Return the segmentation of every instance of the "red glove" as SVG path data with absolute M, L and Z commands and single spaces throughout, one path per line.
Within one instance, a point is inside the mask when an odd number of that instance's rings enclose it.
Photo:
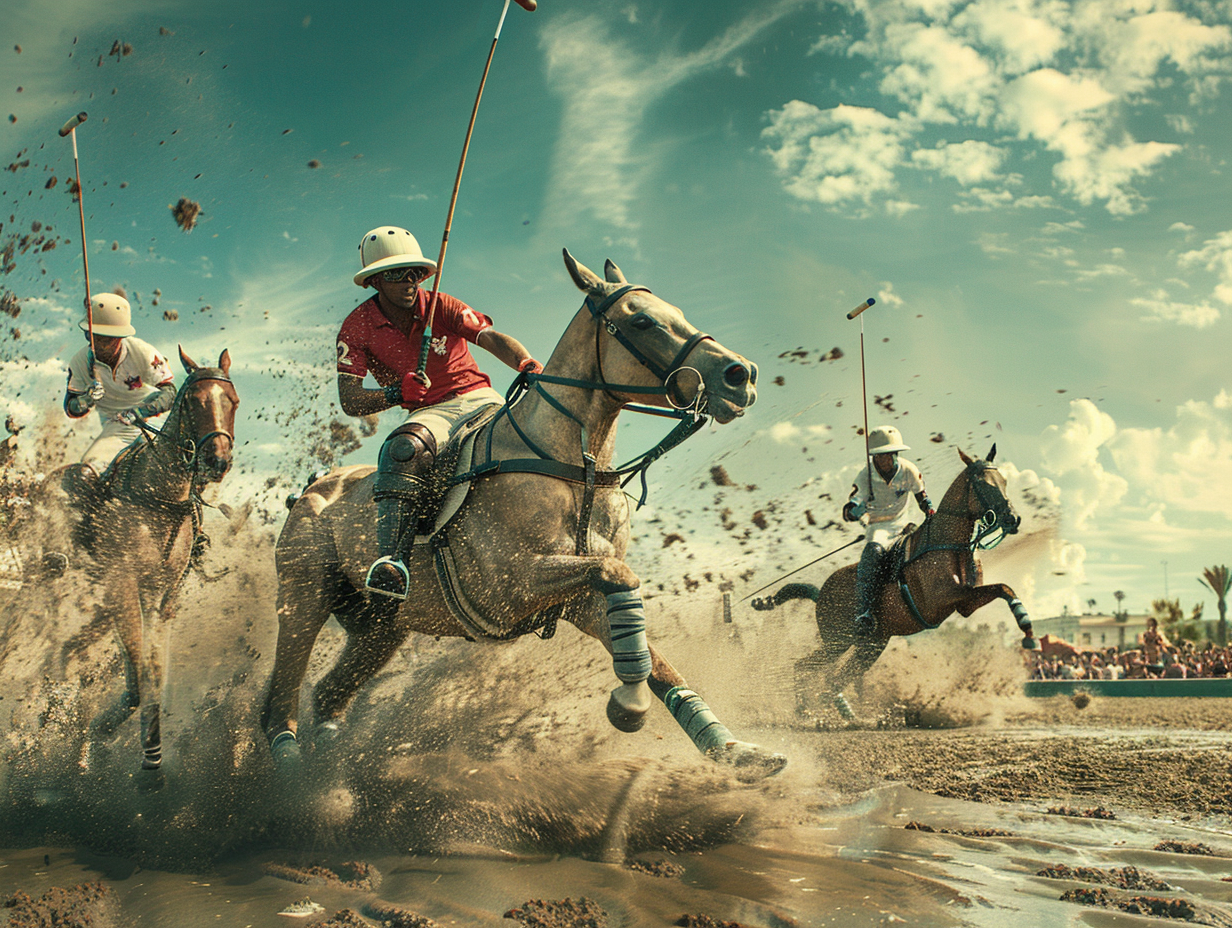
M 415 405 L 422 403 L 424 397 L 431 386 L 430 378 L 426 374 L 421 374 L 417 371 L 412 371 L 404 376 L 401 385 L 402 396 L 404 403 Z
M 533 358 L 528 356 L 521 361 L 518 366 L 518 371 L 533 374 L 537 374 L 543 372 L 543 366 Z

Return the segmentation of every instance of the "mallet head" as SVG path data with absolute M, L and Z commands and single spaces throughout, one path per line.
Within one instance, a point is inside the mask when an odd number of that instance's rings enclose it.
M 848 313 L 846 317 L 850 320 L 859 315 L 870 307 L 874 305 L 876 301 L 873 297 L 869 297 L 866 301 Z
M 83 111 L 79 113 L 66 122 L 63 127 L 59 130 L 60 137 L 66 137 L 80 124 L 87 120 L 87 113 Z
M 515 0 L 518 4 L 520 6 L 529 12 L 535 11 L 537 4 L 537 0 Z

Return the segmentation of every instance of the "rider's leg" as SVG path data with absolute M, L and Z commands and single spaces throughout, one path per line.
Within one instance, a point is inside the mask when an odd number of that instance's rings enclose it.
M 379 453 L 377 474 L 372 493 L 377 507 L 377 538 L 380 557 L 370 566 L 364 586 L 371 592 L 404 600 L 409 595 L 409 573 L 403 561 L 402 544 L 406 532 L 412 529 L 416 518 L 416 506 L 425 486 L 426 477 L 436 456 L 437 442 L 431 430 L 421 422 L 411 421 L 396 429 L 386 440 Z
M 857 612 L 855 620 L 855 629 L 858 636 L 866 638 L 872 636 L 876 629 L 875 600 L 879 564 L 885 550 L 882 544 L 875 540 L 869 540 L 864 548 L 857 569 L 856 593 L 857 597 Z

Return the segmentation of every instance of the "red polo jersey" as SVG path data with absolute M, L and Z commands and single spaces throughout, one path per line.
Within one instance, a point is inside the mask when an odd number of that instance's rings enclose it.
M 370 372 L 381 387 L 401 382 L 405 375 L 417 369 L 430 291 L 420 290 L 417 295 L 416 318 L 409 337 L 403 335 L 382 313 L 374 296 L 352 311 L 342 325 L 337 340 L 337 372 L 363 377 Z M 492 326 L 492 320 L 453 297 L 438 292 L 426 372 L 432 385 L 418 406 L 434 405 L 452 396 L 491 386 L 490 379 L 478 368 L 466 342 L 477 342 L 478 335 Z

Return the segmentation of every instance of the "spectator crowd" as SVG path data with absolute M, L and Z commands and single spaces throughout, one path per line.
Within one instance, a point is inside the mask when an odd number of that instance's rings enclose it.
M 1058 639 L 1047 640 L 1049 636 L 1041 638 L 1042 650 L 1038 652 L 1025 652 L 1031 679 L 1058 680 L 1174 679 L 1232 677 L 1232 646 L 1219 646 L 1209 642 L 1201 646 L 1187 640 L 1173 645 L 1159 629 L 1154 619 L 1150 619 L 1137 647 L 1122 651 L 1117 647 L 1083 649 Z

